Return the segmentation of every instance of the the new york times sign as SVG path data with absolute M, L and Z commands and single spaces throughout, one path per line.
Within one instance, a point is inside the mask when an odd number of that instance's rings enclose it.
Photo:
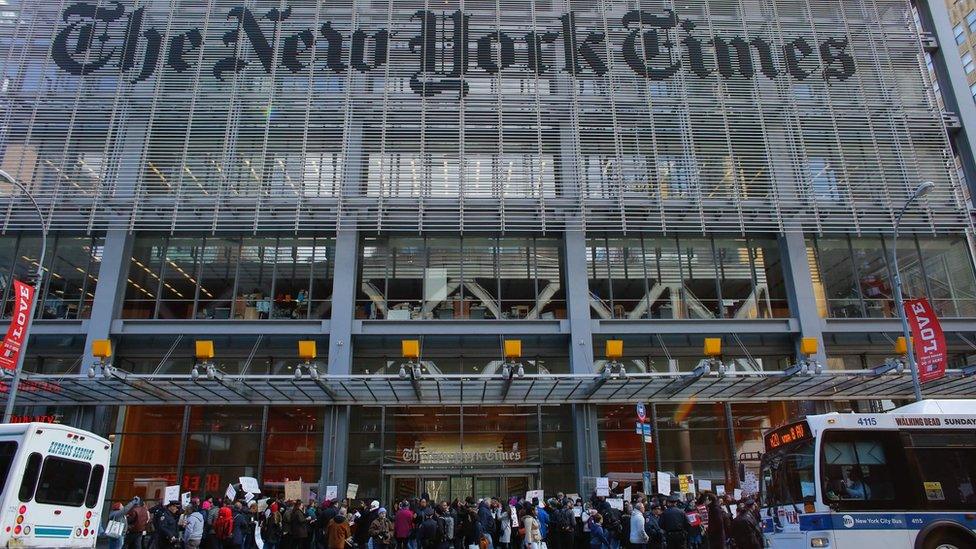
M 226 48 L 226 55 L 207 68 L 219 82 L 256 64 L 269 75 L 276 66 L 279 74 L 305 74 L 309 71 L 340 73 L 352 70 L 367 73 L 385 66 L 392 40 L 403 40 L 415 59 L 409 88 L 424 97 L 450 92 L 468 94 L 465 74 L 521 71 L 540 76 L 561 69 L 579 77 L 599 77 L 608 73 L 607 49 L 618 50 L 631 71 L 651 81 L 667 80 L 682 70 L 698 78 L 775 78 L 787 75 L 799 81 L 818 76 L 829 83 L 848 79 L 857 69 L 846 37 L 820 37 L 817 43 L 803 37 L 785 37 L 781 43 L 742 35 L 710 36 L 700 31 L 699 24 L 666 9 L 660 12 L 628 11 L 614 22 L 624 39 L 610 44 L 605 33 L 579 25 L 575 11 L 566 13 L 546 27 L 525 32 L 497 31 L 475 36 L 470 33 L 470 16 L 460 11 L 445 13 L 421 10 L 409 15 L 410 32 L 379 28 L 359 28 L 343 34 L 332 21 L 325 20 L 316 28 L 305 28 L 294 21 L 292 8 L 259 12 L 237 6 L 226 13 L 227 28 L 216 47 Z M 205 39 L 200 28 L 172 29 L 165 41 L 159 26 L 148 19 L 145 8 L 128 11 L 117 1 L 102 7 L 84 2 L 69 6 L 60 14 L 64 24 L 54 39 L 51 54 L 58 67 L 73 75 L 89 75 L 103 70 L 122 71 L 134 82 L 148 80 L 160 71 L 184 72 L 194 70 Z M 565 62 L 563 69 L 548 64 L 552 55 L 562 55 Z M 252 52 L 247 61 L 239 52 L 246 50 Z

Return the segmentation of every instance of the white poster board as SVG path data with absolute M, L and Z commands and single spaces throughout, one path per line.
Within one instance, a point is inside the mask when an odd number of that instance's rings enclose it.
M 532 490 L 526 492 L 526 502 L 532 502 L 534 498 L 538 498 L 538 502 L 540 506 L 544 505 L 545 501 L 544 500 L 544 490 Z
M 734 496 L 733 496 L 735 501 L 740 501 L 742 498 L 742 490 L 737 488 L 735 489 L 734 490 Z
M 715 489 L 716 495 L 720 496 L 724 496 L 726 492 L 725 491 L 725 485 L 720 484 L 715 486 Z
M 255 478 L 251 477 L 245 477 L 243 476 L 238 478 L 241 485 L 243 491 L 249 493 L 253 494 L 257 494 L 261 492 L 258 482 Z
M 605 477 L 598 477 L 596 480 L 596 496 L 609 497 L 609 479 Z
M 285 499 L 289 501 L 300 500 L 302 496 L 302 480 L 296 480 L 294 481 L 287 481 L 284 483 Z
M 623 494 L 623 500 L 628 502 L 632 501 L 632 487 L 629 486 L 624 489 Z
M 189 507 L 191 500 L 191 492 L 185 492 L 181 494 L 181 498 L 180 499 L 182 508 L 186 508 Z
M 235 499 L 236 495 L 236 490 L 233 486 L 232 484 L 229 484 L 225 492 L 225 498 L 231 500 Z
M 180 485 L 174 485 L 172 486 L 166 486 L 164 493 L 164 505 L 167 505 L 171 502 L 180 502 Z
M 335 501 L 338 497 L 338 486 L 332 485 L 326 487 L 325 499 L 331 501 Z
M 621 498 L 608 498 L 607 501 L 612 508 L 623 511 L 623 506 L 624 500 Z
M 705 491 L 710 491 L 712 488 L 712 484 L 710 480 L 699 479 L 698 484 L 700 490 Z
M 349 483 L 347 486 L 346 498 L 351 499 L 355 499 L 358 492 L 358 484 Z
M 671 478 L 670 474 L 662 472 L 657 472 L 656 476 L 657 488 L 659 494 L 667 495 L 671 495 Z

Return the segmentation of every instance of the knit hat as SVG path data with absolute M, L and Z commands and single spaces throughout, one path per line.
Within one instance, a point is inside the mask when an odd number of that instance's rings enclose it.
M 208 500 L 204 500 L 201 505 L 202 510 L 207 511 L 211 509 L 212 505 L 212 503 Z
M 384 508 L 382 507 L 378 509 L 378 514 L 386 514 L 387 512 L 388 511 Z
M 380 506 L 379 502 L 375 500 L 373 500 L 370 505 L 370 511 L 378 509 Z

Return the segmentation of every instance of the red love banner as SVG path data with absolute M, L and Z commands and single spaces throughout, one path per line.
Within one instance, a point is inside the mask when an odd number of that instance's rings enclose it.
M 944 334 L 936 314 L 926 298 L 908 300 L 904 301 L 904 308 L 912 334 L 912 342 L 919 373 L 920 382 L 924 383 L 939 379 L 945 376 L 947 364 L 947 349 Z
M 14 308 L 8 330 L 0 347 L 0 367 L 9 370 L 15 370 L 19 354 L 23 345 L 30 314 L 31 307 L 34 296 L 35 288 L 18 280 L 14 280 Z

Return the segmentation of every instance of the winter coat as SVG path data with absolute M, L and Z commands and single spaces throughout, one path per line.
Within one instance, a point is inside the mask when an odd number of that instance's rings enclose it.
M 525 538 L 527 542 L 531 542 L 535 543 L 540 542 L 544 539 L 541 532 L 539 520 L 533 516 L 528 514 L 523 517 L 523 527 L 525 530 Z
M 737 549 L 761 549 L 763 546 L 763 539 L 754 518 L 748 513 L 742 513 L 733 520 L 732 527 L 732 533 Z
M 205 519 L 201 511 L 194 511 L 187 516 L 184 531 L 183 539 L 184 543 L 190 540 L 202 540 L 203 535 Z
M 282 529 L 281 525 L 282 519 L 280 512 L 276 512 L 267 517 L 264 522 L 262 529 L 262 538 L 265 543 L 279 543 L 282 535 Z
M 610 541 L 605 529 L 599 524 L 595 522 L 591 522 L 589 527 L 590 533 L 590 549 L 610 549 Z
M 327 545 L 328 549 L 344 549 L 346 546 L 346 541 L 351 535 L 351 529 L 347 521 L 345 516 L 340 514 L 336 516 L 334 520 L 328 525 L 327 532 Z
M 503 543 L 511 543 L 511 533 L 512 526 L 510 513 L 500 509 L 496 510 L 496 517 L 501 524 L 501 529 L 498 535 L 498 542 Z
M 130 511 L 125 515 L 128 523 L 128 530 L 132 532 L 140 533 L 145 531 L 149 522 L 150 518 L 147 508 L 143 505 L 139 505 L 129 510 Z
M 290 516 L 290 530 L 291 536 L 295 539 L 306 539 L 308 536 L 307 524 L 309 519 L 307 515 L 301 512 L 297 509 L 294 509 Z
M 644 528 L 645 522 L 643 514 L 635 508 L 630 517 L 630 527 L 629 540 L 631 544 L 643 544 L 649 542 L 649 537 Z
M 708 519 L 706 529 L 706 533 L 708 541 L 708 546 L 712 549 L 725 549 L 727 543 L 725 543 L 730 533 L 725 531 L 725 512 L 717 502 L 707 507 L 707 515 Z
M 235 509 L 232 511 L 233 515 L 233 525 L 232 544 L 243 547 L 245 539 L 245 535 L 249 527 L 249 521 L 248 516 L 244 513 Z
M 370 538 L 373 538 L 375 541 L 388 544 L 392 542 L 394 531 L 393 521 L 386 517 L 377 517 L 370 525 L 368 533 Z
M 401 508 L 396 514 L 394 522 L 395 522 L 395 536 L 400 539 L 405 539 L 409 537 L 413 528 L 414 514 L 412 511 L 407 508 Z

